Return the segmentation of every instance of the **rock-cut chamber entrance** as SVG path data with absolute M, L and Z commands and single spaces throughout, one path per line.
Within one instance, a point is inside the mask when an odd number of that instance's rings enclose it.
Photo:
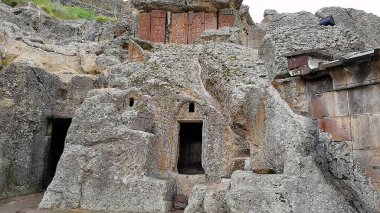
M 203 122 L 187 122 L 185 123 L 180 123 L 179 140 L 179 156 L 177 168 L 180 174 L 187 174 L 191 175 L 200 174 L 204 174 L 204 170 L 202 166 L 202 134 Z
M 48 136 L 50 136 L 50 141 L 47 148 L 47 159 L 46 157 L 44 176 L 42 184 L 42 189 L 46 189 L 51 182 L 55 174 L 58 162 L 63 152 L 64 148 L 64 144 L 68 129 L 71 123 L 72 119 L 68 118 L 63 119 L 59 119 L 53 118 L 55 119 L 48 119 Z

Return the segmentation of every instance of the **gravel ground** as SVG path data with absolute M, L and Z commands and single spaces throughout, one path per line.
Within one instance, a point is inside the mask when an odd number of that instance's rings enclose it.
M 43 197 L 43 193 L 37 193 L 39 194 L 34 194 L 16 197 L 3 200 L 0 200 L 0 213 L 94 213 L 96 212 L 92 212 L 83 210 L 42 210 L 37 209 L 39 204 Z M 183 211 L 178 210 L 176 211 L 172 211 L 172 213 L 182 213 Z

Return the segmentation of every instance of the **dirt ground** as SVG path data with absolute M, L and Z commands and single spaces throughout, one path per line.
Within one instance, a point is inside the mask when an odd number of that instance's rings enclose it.
M 38 205 L 42 199 L 44 193 L 37 193 L 39 194 L 34 194 L 23 196 L 16 197 L 3 200 L 0 200 L 0 213 L 84 213 L 84 211 L 76 210 L 77 211 L 69 210 L 38 210 Z
M 37 209 L 39 204 L 43 197 L 43 193 L 37 193 L 39 194 L 34 194 L 23 196 L 16 197 L 3 200 L 0 200 L 0 213 L 95 213 L 93 212 L 82 210 L 41 210 Z M 178 210 L 176 211 L 172 211 L 172 213 L 181 213 L 184 211 L 180 211 Z

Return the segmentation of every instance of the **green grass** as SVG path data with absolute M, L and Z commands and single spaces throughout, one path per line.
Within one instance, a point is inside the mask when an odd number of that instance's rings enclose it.
M 68 20 L 78 19 L 95 20 L 102 23 L 108 21 L 117 22 L 117 19 L 115 18 L 103 16 L 97 16 L 93 11 L 79 7 L 65 6 L 58 2 L 53 0 L 2 0 L 8 5 L 13 7 L 19 4 L 24 3 L 32 2 L 33 3 L 42 9 L 49 15 L 53 18 Z
M 101 15 L 96 17 L 95 16 L 95 20 L 100 23 L 104 23 L 105 22 L 110 21 L 114 23 L 118 22 L 117 21 L 117 18 L 112 17 L 102 16 Z

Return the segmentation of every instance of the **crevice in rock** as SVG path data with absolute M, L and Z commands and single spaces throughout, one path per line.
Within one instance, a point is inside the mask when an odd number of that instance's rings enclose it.
M 332 174 L 328 171 L 327 164 L 326 160 L 321 158 L 322 157 L 317 157 L 316 161 L 319 168 L 321 170 L 325 180 L 333 186 L 336 191 L 343 195 L 348 202 L 351 206 L 353 208 L 358 212 L 361 213 L 374 213 L 377 212 L 371 209 L 362 201 L 354 190 L 342 180 L 341 180 L 337 178 Z
M 81 54 L 80 53 L 80 49 L 81 48 L 77 47 L 78 57 L 78 62 L 79 68 L 81 73 L 85 73 L 85 71 L 82 66 L 82 59 L 83 61 Z
M 32 71 L 38 82 L 43 86 L 44 86 L 44 84 L 40 77 L 39 76 L 36 72 L 34 68 L 31 68 Z
M 101 38 L 103 34 L 104 28 L 102 24 L 100 32 L 98 35 L 97 42 L 99 43 Z
M 72 54 L 67 54 L 54 50 L 51 48 L 44 46 L 42 46 L 40 42 L 36 43 L 31 41 L 30 42 L 27 40 L 21 40 L 22 42 L 31 47 L 34 48 L 41 50 L 46 52 L 53 53 L 65 56 L 76 56 L 76 53 Z
M 79 184 L 80 189 L 79 190 L 80 192 L 78 202 L 78 208 L 82 207 L 81 206 L 83 194 L 83 184 L 81 181 Z
M 203 94 L 205 94 L 205 100 L 211 105 L 215 106 L 219 109 L 221 109 L 222 108 L 220 104 L 208 91 L 205 86 L 203 82 L 202 76 L 203 66 L 201 64 L 200 58 L 199 56 L 196 62 L 197 68 L 198 66 L 198 71 L 197 76 L 200 83 L 201 89 L 203 90 Z
M 370 209 L 364 202 L 359 199 L 357 193 L 349 186 L 341 180 L 338 180 L 340 179 L 333 177 L 328 171 L 328 175 L 329 175 L 331 179 L 331 183 L 333 184 L 337 191 L 341 192 L 344 196 L 349 202 L 350 205 L 357 211 L 361 213 L 375 213 L 375 211 Z
M 347 10 L 349 9 L 344 9 L 344 10 L 352 20 L 356 20 L 354 18 L 350 13 L 351 12 Z

